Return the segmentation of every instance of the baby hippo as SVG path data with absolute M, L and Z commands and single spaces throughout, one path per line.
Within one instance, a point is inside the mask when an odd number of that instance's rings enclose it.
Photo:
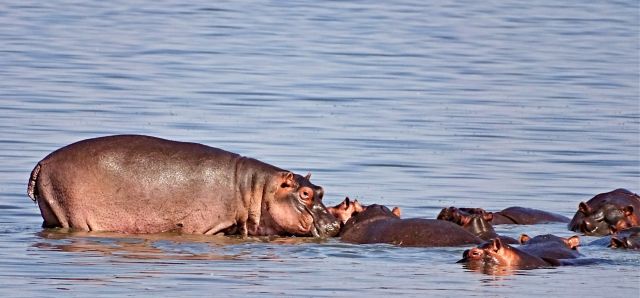
M 368 207 L 361 204 L 356 200 L 351 200 L 346 196 L 345 200 L 335 206 L 331 207 L 327 207 L 327 210 L 340 222 L 342 227 L 353 215 L 364 211 Z M 394 207 L 391 212 L 400 218 L 401 212 L 399 207 Z
M 466 230 L 484 240 L 489 240 L 498 237 L 505 243 L 512 244 L 520 243 L 515 239 L 507 236 L 498 236 L 490 222 L 493 218 L 493 214 L 486 212 L 471 213 L 463 211 L 455 207 L 450 207 L 448 208 L 443 208 L 437 217 L 438 220 L 444 220 L 452 222 L 460 226 Z
M 482 240 L 459 226 L 447 221 L 420 218 L 400 219 L 398 212 L 394 212 L 384 206 L 374 204 L 366 207 L 364 211 L 353 215 L 346 223 L 341 230 L 341 239 L 346 242 L 362 244 L 375 243 L 387 243 L 402 246 L 431 247 L 454 246 L 469 244 L 480 244 Z

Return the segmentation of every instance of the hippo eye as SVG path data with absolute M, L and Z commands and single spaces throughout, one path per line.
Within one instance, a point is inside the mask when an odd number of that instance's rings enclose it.
M 308 187 L 301 187 L 299 191 L 299 195 L 301 199 L 307 203 L 308 203 L 312 202 L 314 194 L 312 189 Z

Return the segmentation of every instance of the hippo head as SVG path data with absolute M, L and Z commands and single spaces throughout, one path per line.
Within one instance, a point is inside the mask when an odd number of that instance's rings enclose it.
M 492 266 L 510 266 L 514 261 L 509 252 L 509 246 L 502 243 L 501 238 L 494 238 L 475 247 L 464 251 L 462 259 L 457 262 L 460 263 L 468 263 L 477 265 Z
M 609 247 L 615 248 L 636 249 L 640 249 L 640 227 L 633 227 L 635 228 L 630 228 L 623 231 L 617 233 L 611 236 Z
M 632 205 L 622 207 L 622 208 L 614 204 L 605 204 L 597 209 L 592 209 L 587 203 L 581 202 L 579 206 L 579 212 L 584 216 L 578 226 L 579 230 L 586 235 L 606 235 L 631 227 L 639 225 L 639 219 Z
M 362 212 L 366 209 L 366 206 L 361 205 L 357 200 L 351 200 L 347 196 L 344 201 L 340 203 L 333 207 L 327 207 L 327 209 L 341 224 L 341 226 L 345 224 L 353 215 Z
M 281 234 L 285 233 L 303 236 L 311 235 L 315 237 L 331 237 L 336 235 L 339 231 L 340 226 L 339 223 L 323 204 L 322 199 L 324 192 L 322 187 L 314 185 L 310 181 L 310 174 L 305 177 L 285 171 L 278 174 L 276 178 L 275 192 L 272 197 L 263 208 L 263 213 L 269 213 L 262 217 L 260 225 L 267 228 L 275 229 L 276 233 L 270 234 Z
M 483 209 L 477 208 L 481 211 L 475 210 L 469 212 L 453 207 L 452 207 L 442 209 L 440 213 L 437 217 L 437 219 L 450 221 L 461 226 L 473 234 L 485 239 L 489 237 L 495 237 L 496 235 L 495 231 L 489 222 L 493 219 L 493 214 L 485 211 Z M 486 238 L 482 236 L 488 236 Z

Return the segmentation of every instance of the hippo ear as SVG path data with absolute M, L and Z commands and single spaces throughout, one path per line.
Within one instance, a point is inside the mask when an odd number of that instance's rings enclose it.
M 311 172 L 308 172 L 306 176 L 305 177 L 306 180 L 310 180 L 311 176 Z
M 295 181 L 294 176 L 292 172 L 281 172 L 280 182 L 280 186 L 283 188 L 293 187 L 295 185 Z
M 574 235 L 565 240 L 565 241 L 567 244 L 571 249 L 576 249 L 578 245 L 579 247 L 580 241 L 580 240 L 579 236 L 575 235 Z
M 399 218 L 401 217 L 401 209 L 399 207 L 395 207 L 392 209 L 392 213 Z
M 591 208 L 584 202 L 580 202 L 579 205 L 578 211 L 584 214 L 585 215 L 590 215 L 592 212 Z
M 521 234 L 519 239 L 519 243 L 521 244 L 525 244 L 532 238 L 526 234 Z
M 350 206 L 353 203 L 351 202 L 349 197 L 345 197 L 345 200 L 343 201 L 344 209 L 347 210 Z
M 610 243 L 608 247 L 615 248 L 622 248 L 626 247 L 623 245 L 625 245 L 624 241 L 619 239 L 615 237 L 611 237 Z

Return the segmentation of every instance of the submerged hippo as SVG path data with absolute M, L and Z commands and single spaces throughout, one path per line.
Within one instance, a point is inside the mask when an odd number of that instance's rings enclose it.
M 580 255 L 577 248 L 580 243 L 580 240 L 578 236 L 572 236 L 568 238 L 560 237 L 551 234 L 539 235 L 532 238 L 525 234 L 520 235 L 520 242 L 522 245 L 518 248 L 530 254 L 543 258 L 556 259 L 574 259 L 579 257 Z
M 471 269 L 487 269 L 497 267 L 505 267 L 511 269 L 530 269 L 534 268 L 556 266 L 561 264 L 557 259 L 546 259 L 529 253 L 502 242 L 498 237 L 489 241 L 485 242 L 478 246 L 464 251 L 463 258 L 457 263 L 467 263 Z
M 640 226 L 640 216 L 638 213 L 640 209 L 640 196 L 625 189 L 617 189 L 610 192 L 598 194 L 588 201 L 579 203 L 578 210 L 568 225 L 569 230 L 581 232 L 587 235 L 607 235 L 631 227 Z
M 342 229 L 340 234 L 342 240 L 346 242 L 363 244 L 370 243 L 387 243 L 402 246 L 410 246 L 431 247 L 454 246 L 469 244 L 477 244 L 482 242 L 481 239 L 465 230 L 459 226 L 450 222 L 440 220 L 416 218 L 406 219 L 400 219 L 399 216 L 385 206 L 373 204 L 368 206 L 363 212 L 354 215 L 347 222 Z
M 640 226 L 636 226 L 624 230 L 618 231 L 611 235 L 600 238 L 589 243 L 589 245 L 594 245 L 607 246 L 612 248 L 635 249 L 640 249 Z
M 520 224 L 525 225 L 558 222 L 569 222 L 569 218 L 562 215 L 532 208 L 519 207 L 515 206 L 513 207 L 509 207 L 497 212 L 489 212 L 481 208 L 457 208 L 470 214 L 491 214 L 492 218 L 490 221 L 492 225 L 509 224 Z
M 142 135 L 119 135 L 84 140 L 56 150 L 39 162 L 32 172 L 28 187 L 28 195 L 37 202 L 44 220 L 43 227 L 59 227 L 93 231 L 115 231 L 129 233 L 152 233 L 170 231 L 198 234 L 210 234 L 332 236 L 339 232 L 339 224 L 322 203 L 323 189 L 311 183 L 308 176 L 304 177 L 257 160 L 200 144 L 173 141 Z
M 516 239 L 506 236 L 501 236 L 497 234 L 490 222 L 493 218 L 493 214 L 488 212 L 470 213 L 461 210 L 455 207 L 450 207 L 446 208 L 443 208 L 436 218 L 439 220 L 443 220 L 452 222 L 460 226 L 466 230 L 484 240 L 489 240 L 498 237 L 505 243 L 512 244 L 520 243 Z

